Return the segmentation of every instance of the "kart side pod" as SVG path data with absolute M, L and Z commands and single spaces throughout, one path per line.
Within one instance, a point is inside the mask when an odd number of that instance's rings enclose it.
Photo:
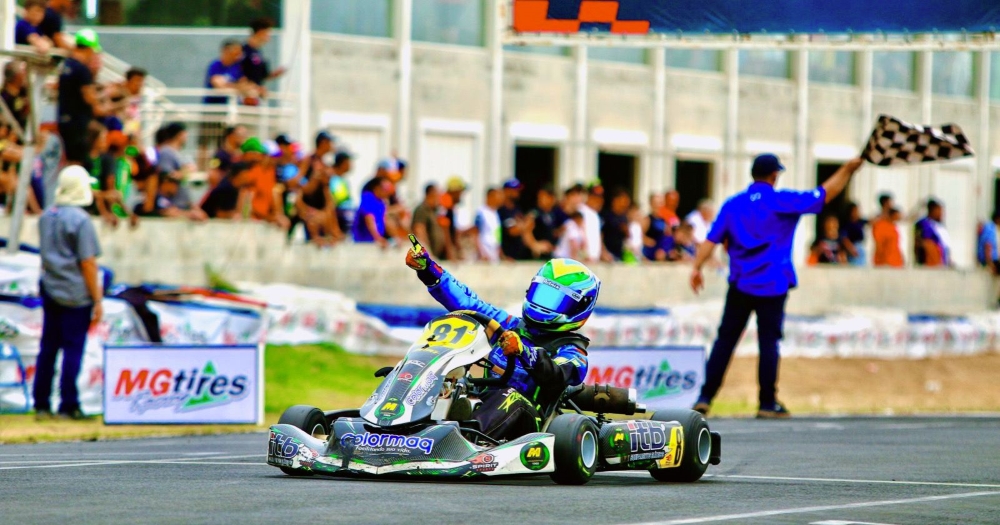
M 580 410 L 599 413 L 608 413 L 624 415 L 632 415 L 645 412 L 645 407 L 637 402 L 637 391 L 633 388 L 627 388 L 613 387 L 609 385 L 585 385 L 569 398 Z

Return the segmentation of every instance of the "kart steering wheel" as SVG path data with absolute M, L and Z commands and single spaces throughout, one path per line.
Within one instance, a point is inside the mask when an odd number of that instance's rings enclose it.
M 506 330 L 495 320 L 481 313 L 470 310 L 458 310 L 451 313 L 461 314 L 469 317 L 473 319 L 483 327 L 486 335 L 491 345 L 495 344 Z M 510 380 L 516 367 L 512 359 L 508 356 L 507 364 L 502 375 L 497 378 L 470 378 L 466 381 L 475 386 L 494 387 L 506 386 Z

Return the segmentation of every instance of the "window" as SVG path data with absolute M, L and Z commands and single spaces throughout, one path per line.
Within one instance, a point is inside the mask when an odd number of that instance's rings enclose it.
M 541 55 L 560 56 L 568 56 L 568 48 L 555 46 L 529 46 L 507 45 L 503 47 L 506 52 L 539 54 Z
M 838 84 L 854 84 L 854 76 L 855 56 L 853 52 L 825 50 L 823 51 L 809 51 L 809 81 Z
M 419 41 L 472 46 L 481 46 L 484 42 L 484 12 L 482 0 L 419 0 L 413 2 L 412 38 Z
M 592 60 L 618 62 L 624 63 L 645 64 L 645 50 L 638 48 L 623 48 L 601 47 L 588 47 L 588 59 Z
M 739 73 L 743 75 L 785 78 L 789 78 L 789 71 L 788 52 L 777 50 L 741 50 L 739 53 Z
M 914 91 L 915 77 L 914 73 L 915 67 L 915 55 L 911 52 L 888 52 L 874 51 L 873 56 L 873 88 L 879 88 L 910 91 Z
M 717 50 L 701 49 L 668 49 L 666 52 L 666 65 L 673 68 L 690 69 L 705 71 L 721 71 L 721 52 Z
M 391 5 L 390 0 L 336 0 L 336 8 L 332 9 L 329 3 L 321 1 L 314 1 L 311 5 L 311 30 L 315 31 L 378 37 L 391 37 L 392 33 L 390 21 Z
M 973 78 L 973 57 L 971 52 L 962 52 L 949 51 L 934 53 L 933 58 L 932 93 L 956 96 L 972 96 L 974 83 Z

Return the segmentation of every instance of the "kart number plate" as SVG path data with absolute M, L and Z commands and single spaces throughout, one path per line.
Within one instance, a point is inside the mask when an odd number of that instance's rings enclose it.
M 422 340 L 431 346 L 450 348 L 460 348 L 469 345 L 474 339 L 476 335 L 476 325 L 466 320 L 454 317 L 448 317 L 433 321 L 426 329 L 422 336 Z

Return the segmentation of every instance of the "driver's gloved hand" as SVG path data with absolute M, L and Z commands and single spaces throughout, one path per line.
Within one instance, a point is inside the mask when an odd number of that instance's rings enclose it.
M 524 346 L 519 334 L 511 330 L 507 330 L 501 335 L 497 342 L 497 346 L 502 349 L 504 355 L 508 357 L 515 356 L 519 356 L 524 350 Z
M 430 255 L 425 248 L 419 245 L 415 245 L 411 249 L 407 251 L 406 260 L 406 265 L 417 272 L 418 278 L 427 286 L 432 286 L 438 283 L 443 273 L 443 269 L 435 262 L 431 259 Z

